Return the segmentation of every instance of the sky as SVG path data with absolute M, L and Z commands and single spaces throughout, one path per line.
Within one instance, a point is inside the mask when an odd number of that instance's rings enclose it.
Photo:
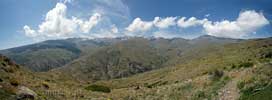
M 78 37 L 83 38 L 109 38 L 133 36 L 144 37 L 152 37 L 175 38 L 177 37 L 191 39 L 203 35 L 210 35 L 220 37 L 245 39 L 250 38 L 257 38 L 272 37 L 272 0 L 190 0 L 0 0 L 0 49 L 5 49 L 30 44 L 47 40 L 56 39 L 74 38 Z

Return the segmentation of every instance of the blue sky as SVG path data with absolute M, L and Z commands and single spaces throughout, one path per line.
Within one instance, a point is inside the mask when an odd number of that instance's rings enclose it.
M 272 0 L 226 0 L 222 1 L 216 0 L 22 0 L 0 0 L 0 10 L 1 14 L 0 19 L 0 49 L 4 49 L 33 43 L 51 39 L 59 39 L 76 37 L 89 38 L 111 38 L 123 36 L 161 37 L 168 38 L 178 37 L 187 38 L 192 38 L 206 34 L 220 37 L 239 38 L 247 38 L 272 37 L 272 27 L 271 23 L 272 15 Z

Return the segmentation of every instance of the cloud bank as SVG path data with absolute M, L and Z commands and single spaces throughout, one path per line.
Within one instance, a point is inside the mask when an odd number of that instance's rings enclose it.
M 181 37 L 182 33 L 181 31 L 197 27 L 201 27 L 201 31 L 209 35 L 221 37 L 236 38 L 243 38 L 249 35 L 265 25 L 269 24 L 269 22 L 264 16 L 261 12 L 257 12 L 253 10 L 249 10 L 240 12 L 238 17 L 234 20 L 212 21 L 206 18 L 200 19 L 193 17 L 188 18 L 182 16 L 156 17 L 151 21 L 146 21 L 138 17 L 133 20 L 129 23 L 124 26 L 120 25 L 121 22 L 126 21 L 130 19 L 130 13 L 127 6 L 120 0 L 115 0 L 116 2 L 109 0 L 94 0 L 93 3 L 103 4 L 104 6 L 92 5 L 94 6 L 91 11 L 87 14 L 87 18 L 78 17 L 72 16 L 68 16 L 66 3 L 77 2 L 73 0 L 64 0 L 63 3 L 57 3 L 55 7 L 47 12 L 43 21 L 34 29 L 27 25 L 23 27 L 24 32 L 27 37 L 35 38 L 52 39 L 65 38 L 76 37 L 99 38 L 110 38 L 126 36 L 132 36 L 155 37 L 161 37 L 168 38 Z
M 257 29 L 266 25 L 269 24 L 269 21 L 264 17 L 262 13 L 258 13 L 252 10 L 248 11 L 244 11 L 240 13 L 238 18 L 234 21 L 225 20 L 217 22 L 208 22 L 203 24 L 203 26 L 208 35 L 218 36 L 221 37 L 240 38 L 241 38 L 250 34 L 256 31 Z
M 139 18 L 136 18 L 126 29 L 130 32 L 136 32 L 141 31 L 141 32 L 150 30 L 154 26 L 155 26 L 160 29 L 164 29 L 170 27 L 168 26 L 173 26 L 178 25 L 176 26 L 180 28 L 180 30 L 185 30 L 185 29 L 197 26 L 201 26 L 203 31 L 207 34 L 210 35 L 219 37 L 236 38 L 242 38 L 249 35 L 254 32 L 258 29 L 268 24 L 269 24 L 269 22 L 264 16 L 262 13 L 259 13 L 253 10 L 249 10 L 245 11 L 241 11 L 237 19 L 233 21 L 228 20 L 216 21 L 215 22 L 211 21 L 206 18 L 202 19 L 198 19 L 195 17 L 191 17 L 187 19 L 186 17 L 181 17 L 177 20 L 176 21 L 177 17 L 169 17 L 163 18 L 155 17 L 153 21 L 143 21 Z M 162 37 L 162 32 L 155 31 L 157 32 L 155 33 L 160 33 L 159 36 Z M 164 32 L 165 37 L 169 37 Z M 157 37 L 156 34 L 155 37 Z

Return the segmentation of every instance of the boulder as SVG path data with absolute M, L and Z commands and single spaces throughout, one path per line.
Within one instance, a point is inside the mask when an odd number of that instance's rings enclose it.
M 17 96 L 17 100 L 34 100 L 37 96 L 37 94 L 32 90 L 24 86 L 20 86 L 19 88 L 18 86 L 18 91 L 16 93 Z

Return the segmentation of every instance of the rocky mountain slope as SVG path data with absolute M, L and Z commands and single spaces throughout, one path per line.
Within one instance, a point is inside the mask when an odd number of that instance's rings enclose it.
M 64 40 L 51 40 L 39 43 L 21 47 L 4 50 L 0 51 L 3 54 L 9 57 L 15 61 L 19 64 L 25 67 L 34 71 L 47 71 L 64 66 L 66 67 L 59 69 L 69 73 L 75 73 L 74 76 L 76 77 L 80 76 L 85 79 L 87 78 L 96 80 L 103 79 L 110 79 L 115 78 L 126 77 L 135 74 L 140 73 L 167 66 L 173 66 L 176 64 L 183 63 L 197 57 L 204 56 L 207 54 L 203 50 L 214 50 L 219 49 L 221 45 L 229 43 L 234 43 L 239 41 L 239 40 L 224 38 L 220 38 L 206 35 L 192 40 L 190 40 L 179 38 L 170 39 L 156 38 L 142 38 L 134 37 L 126 38 L 100 39 L 95 39 L 87 40 L 79 38 L 68 39 Z
M 86 40 L 79 38 L 70 38 L 72 39 L 58 40 L 50 40 L 30 45 L 19 47 L 9 49 L 5 50 L 1 50 L 0 53 L 6 56 L 7 56 L 13 60 L 17 63 L 33 71 L 43 72 L 46 71 L 56 68 L 61 67 L 66 64 L 78 58 L 82 55 L 84 55 L 91 52 L 97 48 L 113 43 L 119 39 L 110 39 L 106 41 L 100 40 Z
M 205 99 L 212 100 L 224 99 L 233 100 L 237 99 L 246 100 L 271 100 L 272 86 L 272 38 L 242 40 L 226 39 L 208 36 L 203 36 L 196 39 L 188 40 L 179 38 L 173 39 L 152 38 L 148 39 L 144 38 L 115 39 L 111 40 L 104 39 L 98 40 L 86 40 L 82 41 L 77 39 L 75 43 L 80 52 L 79 56 L 61 67 L 55 68 L 46 72 L 31 72 L 27 67 L 18 65 L 14 62 L 6 57 L 0 56 L 0 86 L 1 98 L 18 98 L 23 93 L 27 93 L 29 97 L 39 100 L 50 100 L 54 99 L 59 100 L 63 99 L 70 100 L 102 99 L 125 100 L 162 100 L 166 99 L 175 100 L 201 100 Z M 84 46 L 83 44 L 78 42 L 84 42 Z M 93 45 L 96 49 L 92 49 Z M 105 42 L 106 40 L 112 42 Z

